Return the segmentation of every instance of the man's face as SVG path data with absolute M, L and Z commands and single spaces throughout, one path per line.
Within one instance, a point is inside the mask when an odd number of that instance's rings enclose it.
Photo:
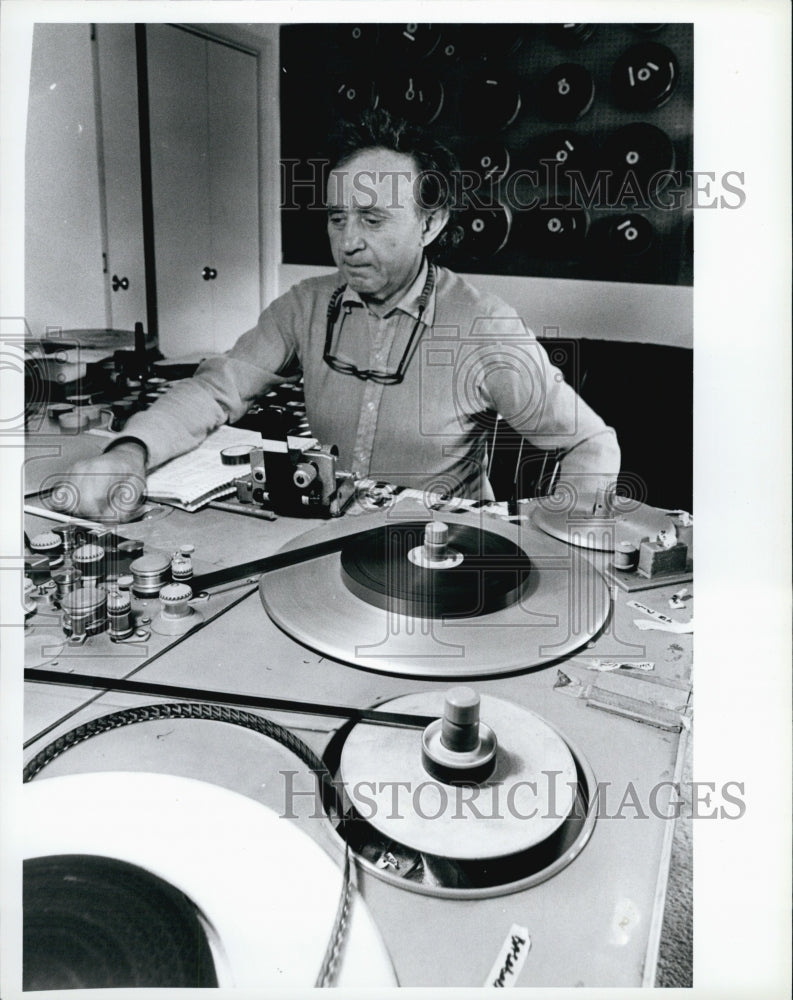
M 333 259 L 350 287 L 366 299 L 379 303 L 396 300 L 418 273 L 424 247 L 436 234 L 430 235 L 431 224 L 414 199 L 413 184 L 417 171 L 411 156 L 385 149 L 375 148 L 360 152 L 330 174 L 327 188 L 328 230 Z

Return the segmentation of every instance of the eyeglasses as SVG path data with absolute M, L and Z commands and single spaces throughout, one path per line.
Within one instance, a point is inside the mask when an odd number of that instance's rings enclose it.
M 418 303 L 418 315 L 403 355 L 396 370 L 391 372 L 360 368 L 348 362 L 342 361 L 331 353 L 334 328 L 341 311 L 341 298 L 345 290 L 346 284 L 335 290 L 328 306 L 326 332 L 323 359 L 330 368 L 339 373 L 385 385 L 399 385 L 403 380 L 413 352 L 413 346 L 420 328 L 423 324 L 423 317 L 435 280 L 434 266 L 430 263 L 426 281 Z M 348 306 L 342 314 L 339 329 L 339 341 L 342 333 L 344 320 L 350 310 Z

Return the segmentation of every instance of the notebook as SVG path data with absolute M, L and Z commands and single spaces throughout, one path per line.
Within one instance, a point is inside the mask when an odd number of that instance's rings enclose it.
M 149 499 L 192 512 L 204 507 L 211 501 L 232 494 L 235 489 L 233 481 L 250 471 L 247 465 L 228 466 L 223 464 L 219 452 L 226 447 L 238 445 L 261 446 L 262 438 L 258 432 L 235 428 L 224 425 L 215 430 L 199 447 L 188 453 L 171 460 L 150 474 L 147 480 L 147 494 Z

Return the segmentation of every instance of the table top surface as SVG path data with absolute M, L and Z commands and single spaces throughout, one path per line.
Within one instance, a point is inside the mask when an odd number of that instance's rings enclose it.
M 631 593 L 610 586 L 611 608 L 606 625 L 589 644 L 562 659 L 550 652 L 543 668 L 475 681 L 477 690 L 527 708 L 551 724 L 583 755 L 597 778 L 600 798 L 597 823 L 581 855 L 555 876 L 532 888 L 488 899 L 454 900 L 418 895 L 361 872 L 357 883 L 380 929 L 401 985 L 482 986 L 513 924 L 528 929 L 533 944 L 517 985 L 624 986 L 651 982 L 673 823 L 663 816 L 690 713 L 692 634 L 639 629 L 635 622 L 653 620 L 636 603 L 682 624 L 693 619 L 693 595 L 680 610 L 668 604 L 679 583 Z M 144 643 L 112 643 L 102 634 L 75 646 L 65 640 L 57 614 L 40 612 L 31 621 L 26 638 L 27 666 L 37 663 L 50 670 L 248 695 L 366 708 L 412 692 L 445 688 L 450 682 L 364 670 L 321 655 L 282 632 L 266 615 L 254 585 L 214 593 L 200 608 L 204 624 L 178 641 L 151 633 Z M 281 810 L 285 786 L 278 774 L 287 768 L 289 753 L 253 733 L 208 722 L 161 720 L 93 738 L 54 761 L 41 777 L 84 770 L 148 770 L 185 775 L 225 786 Z M 122 526 L 123 535 L 165 552 L 192 541 L 197 570 L 227 566 L 266 556 L 316 525 L 315 521 L 282 517 L 268 522 L 207 508 L 193 515 L 174 509 L 167 516 Z M 163 702 L 169 698 L 27 682 L 24 711 L 25 761 L 72 728 L 121 708 Z M 104 440 L 53 434 L 38 434 L 28 455 L 27 484 L 30 491 L 56 468 L 68 466 L 77 454 L 100 450 Z M 265 715 L 296 733 L 317 753 L 322 753 L 342 723 L 337 717 L 268 710 Z M 340 855 L 338 842 L 328 824 L 311 820 L 303 807 L 294 820 L 329 851 Z M 538 530 L 531 522 L 530 505 L 521 505 L 514 524 L 528 553 Z M 598 572 L 606 566 L 607 554 L 591 552 L 584 554 Z M 26 514 L 27 533 L 42 530 L 47 521 Z M 136 601 L 136 616 L 145 615 L 147 602 Z M 366 515 L 351 515 L 365 527 Z

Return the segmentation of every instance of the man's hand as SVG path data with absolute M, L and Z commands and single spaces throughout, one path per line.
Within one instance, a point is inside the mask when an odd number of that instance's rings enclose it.
M 66 473 L 49 498 L 49 504 L 52 509 L 101 521 L 116 522 L 127 521 L 134 518 L 142 505 L 146 484 L 146 451 L 143 445 L 130 441 L 123 443 L 96 457 L 79 461 Z

